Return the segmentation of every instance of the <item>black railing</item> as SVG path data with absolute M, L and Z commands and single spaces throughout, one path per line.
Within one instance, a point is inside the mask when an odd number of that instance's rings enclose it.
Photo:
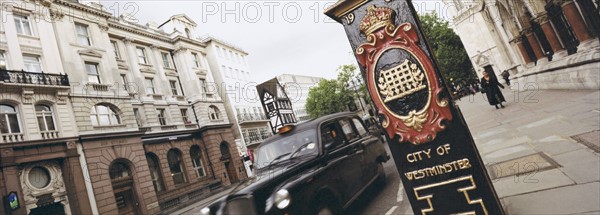
M 69 83 L 68 76 L 60 74 L 53 74 L 29 72 L 23 71 L 8 70 L 0 69 L 0 82 L 9 83 L 29 84 L 46 85 L 66 86 L 70 86 Z

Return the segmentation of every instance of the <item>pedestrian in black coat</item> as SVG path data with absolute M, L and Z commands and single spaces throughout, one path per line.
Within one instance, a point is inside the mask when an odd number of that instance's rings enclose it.
M 490 77 L 486 71 L 483 71 L 483 76 L 481 79 L 481 86 L 484 92 L 486 93 L 489 104 L 495 106 L 497 110 L 499 104 L 503 109 L 504 107 L 505 106 L 501 103 L 506 101 L 499 87 L 503 88 L 504 90 L 504 86 L 498 82 L 496 78 L 492 77 Z

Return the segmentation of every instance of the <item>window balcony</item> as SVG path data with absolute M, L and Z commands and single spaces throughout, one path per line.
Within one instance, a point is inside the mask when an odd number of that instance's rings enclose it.
M 59 138 L 59 131 L 42 131 L 41 134 L 42 138 L 45 139 L 54 139 Z
M 69 84 L 68 75 L 56 74 L 38 73 L 32 72 L 20 71 L 0 69 L 0 82 L 8 83 L 23 84 L 47 85 L 50 86 L 70 86 Z
M 0 142 L 6 143 L 15 142 L 24 141 L 24 134 L 22 133 L 9 133 L 5 134 L 4 133 L 0 134 Z
M 244 122 L 259 121 L 268 121 L 268 120 L 265 116 L 258 114 L 239 114 L 238 113 L 237 118 L 239 122 L 240 123 Z

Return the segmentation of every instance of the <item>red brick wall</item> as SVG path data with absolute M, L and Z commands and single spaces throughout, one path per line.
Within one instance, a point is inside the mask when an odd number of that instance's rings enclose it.
M 91 180 L 98 209 L 100 214 L 117 214 L 118 211 L 113 192 L 111 180 L 109 174 L 109 168 L 113 161 L 118 160 L 127 160 L 131 169 L 134 182 L 134 192 L 139 204 L 139 209 L 142 214 L 154 214 L 159 212 L 158 203 L 149 172 L 144 150 L 140 137 L 131 137 L 129 138 L 117 138 L 86 142 L 83 143 L 85 153 Z

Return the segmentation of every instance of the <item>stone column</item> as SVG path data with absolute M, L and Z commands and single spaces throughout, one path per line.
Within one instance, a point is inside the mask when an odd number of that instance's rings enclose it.
M 527 52 L 522 40 L 518 37 L 517 38 L 515 41 L 521 55 L 523 59 L 526 64 L 533 62 L 533 61 L 529 56 L 527 53 Z
M 555 53 L 559 51 L 564 49 L 560 43 L 558 37 L 553 29 L 553 28 L 548 19 L 547 13 L 541 13 L 536 19 L 536 21 L 540 24 L 542 29 L 548 40 L 552 49 Z
M 527 29 L 525 32 L 525 34 L 537 59 L 540 59 L 544 57 L 545 56 L 537 39 L 531 30 L 532 29 Z
M 490 13 L 494 22 L 494 24 L 500 36 L 503 43 L 501 45 L 503 48 L 508 54 L 508 59 L 511 66 L 515 64 L 518 61 L 516 55 L 512 49 L 510 47 L 510 40 L 507 35 L 505 30 L 502 25 L 502 20 L 499 11 L 494 0 L 494 2 L 486 2 L 486 4 L 487 8 Z
M 4 10 L 2 16 L 6 19 L 4 25 L 5 34 L 6 38 L 6 42 L 8 46 L 8 49 L 6 54 L 7 62 L 7 69 L 16 70 L 20 70 L 24 69 L 24 66 L 22 54 L 15 24 L 14 22 L 13 9 L 12 5 L 4 4 L 0 5 L 0 10 Z M 30 18 L 30 26 L 34 26 L 33 25 Z
M 580 41 L 585 41 L 593 38 L 589 33 L 587 29 L 586 25 L 578 9 L 575 4 L 575 2 L 571 0 L 566 2 L 562 5 L 563 10 L 568 22 L 569 22 L 572 27 L 575 34 Z
M 67 145 L 68 149 L 67 152 L 67 156 L 62 167 L 63 177 L 69 200 L 73 214 L 92 214 L 92 210 L 90 204 L 85 184 L 84 185 L 84 180 L 90 180 L 89 178 L 85 178 L 79 160 L 79 155 L 77 151 L 75 142 L 68 142 Z

